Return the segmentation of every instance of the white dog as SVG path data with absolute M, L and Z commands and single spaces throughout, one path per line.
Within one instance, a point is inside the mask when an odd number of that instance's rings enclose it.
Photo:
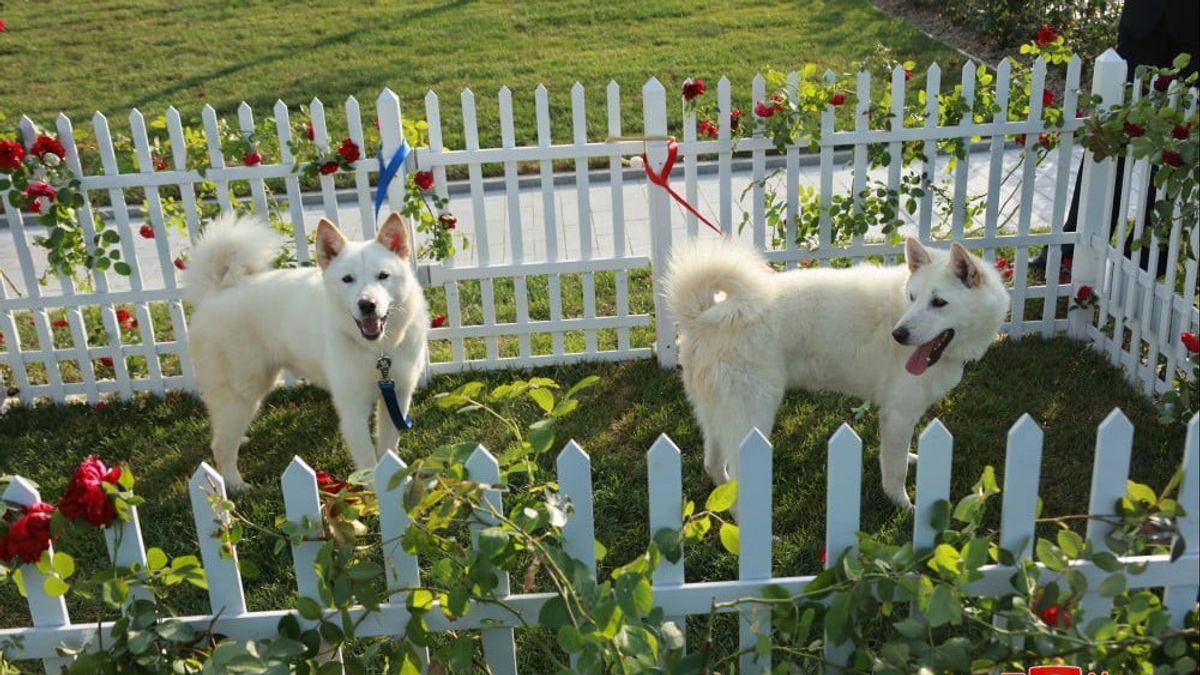
M 231 491 L 245 486 L 237 466 L 239 445 L 264 396 L 274 387 L 283 368 L 329 391 L 339 417 L 340 429 L 357 468 L 371 467 L 386 448 L 394 447 L 399 435 L 381 401 L 377 360 L 387 356 L 400 410 L 406 413 L 426 359 L 426 334 L 430 324 L 424 295 L 409 265 L 409 238 L 402 217 L 393 213 L 372 241 L 349 242 L 331 221 L 321 219 L 316 233 L 316 251 L 319 268 L 272 269 L 271 261 L 282 244 L 279 235 L 262 223 L 225 213 L 207 227 L 190 260 L 186 297 L 195 306 L 188 340 L 201 396 L 206 403 L 213 425 L 212 448 L 217 466 Z M 375 408 L 378 445 L 373 447 L 368 419 Z
M 717 485 L 738 476 L 738 446 L 753 427 L 769 435 L 783 394 L 788 387 L 843 392 L 878 404 L 881 427 L 880 460 L 884 492 L 901 507 L 912 507 L 906 491 L 907 464 L 916 456 L 907 452 L 915 425 L 927 409 L 960 382 L 965 362 L 980 358 L 993 341 L 1009 307 L 1009 295 L 995 270 L 955 242 L 949 252 L 924 248 L 916 239 L 906 240 L 907 266 L 799 270 L 775 274 L 755 251 L 737 242 L 721 241 L 682 249 L 669 263 L 667 301 L 678 320 L 681 336 L 680 357 L 685 388 L 704 436 L 706 471 Z

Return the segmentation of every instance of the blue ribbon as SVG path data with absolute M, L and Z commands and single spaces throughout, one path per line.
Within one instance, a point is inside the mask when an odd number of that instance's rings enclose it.
M 412 417 L 402 412 L 399 407 L 397 397 L 395 391 L 395 383 L 389 379 L 382 379 L 378 384 L 384 403 L 392 422 L 396 429 L 401 430 L 411 429 L 413 424 Z
M 379 169 L 379 176 L 374 205 L 375 218 L 378 220 L 379 213 L 391 182 L 395 177 L 410 152 L 410 148 L 406 140 L 402 138 L 401 143 L 390 160 L 385 164 L 382 147 L 378 151 L 377 157 Z

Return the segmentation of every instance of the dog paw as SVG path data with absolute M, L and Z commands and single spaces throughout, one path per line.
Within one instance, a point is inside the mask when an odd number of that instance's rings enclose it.
M 915 453 L 909 452 L 907 455 L 907 460 L 909 465 L 916 465 L 919 459 L 919 455 Z
M 242 479 L 240 475 L 236 475 L 232 476 L 223 476 L 226 490 L 226 493 L 230 495 L 244 491 L 248 486 L 246 482 Z
M 913 510 L 913 505 L 905 489 L 895 493 L 888 492 L 888 497 L 895 503 L 897 507 L 903 510 Z

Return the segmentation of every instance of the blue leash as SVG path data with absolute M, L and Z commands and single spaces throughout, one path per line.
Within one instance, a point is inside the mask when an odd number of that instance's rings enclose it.
M 411 416 L 400 410 L 395 390 L 395 382 L 388 377 L 392 359 L 382 354 L 377 361 L 376 366 L 381 375 L 378 386 L 389 416 L 396 429 L 401 430 L 411 429 L 413 423 Z M 376 222 L 389 186 L 410 152 L 410 147 L 404 138 L 392 157 L 385 165 L 382 148 L 378 152 L 379 177 L 374 204 Z
M 385 165 L 382 147 L 378 151 L 377 158 L 379 169 L 379 176 L 377 190 L 374 203 L 374 210 L 376 221 L 389 187 L 410 152 L 410 148 L 406 140 L 402 138 L 401 143 L 392 157 Z

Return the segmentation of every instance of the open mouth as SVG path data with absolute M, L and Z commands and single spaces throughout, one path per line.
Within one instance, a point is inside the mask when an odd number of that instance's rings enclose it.
M 375 314 L 355 319 L 361 334 L 364 338 L 370 341 L 376 340 L 382 335 L 387 317 L 386 315 L 380 316 Z
M 918 346 L 906 362 L 906 371 L 913 375 L 920 375 L 929 367 L 937 363 L 944 351 L 951 342 L 955 334 L 954 329 L 947 329 L 931 340 Z

